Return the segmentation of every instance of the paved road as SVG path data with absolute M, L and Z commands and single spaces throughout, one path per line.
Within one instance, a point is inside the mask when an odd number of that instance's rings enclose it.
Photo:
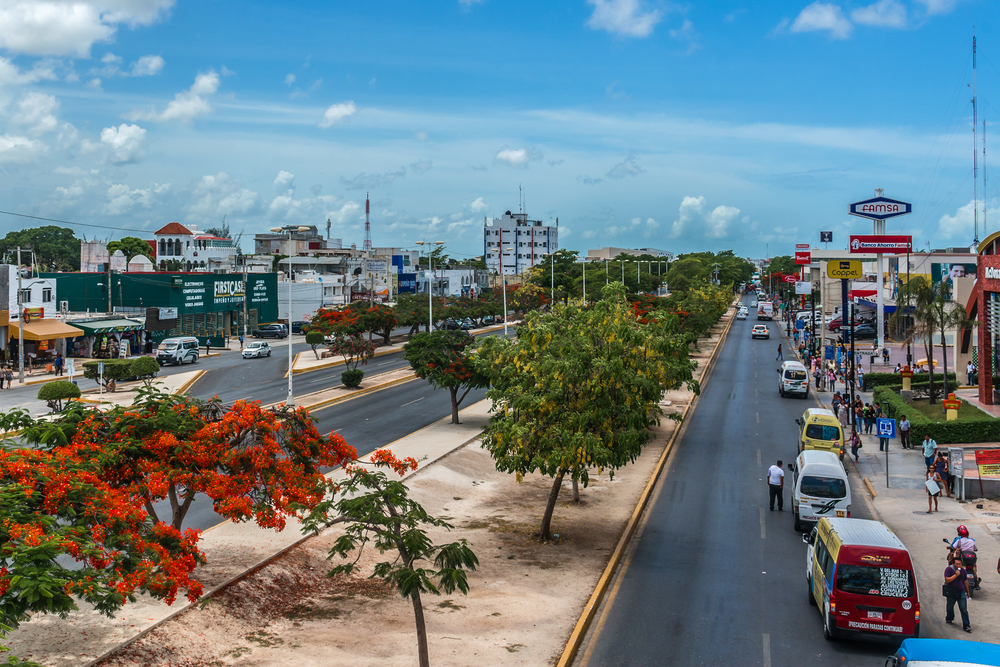
M 578 664 L 596 666 L 729 665 L 799 666 L 804 665 L 879 665 L 894 648 L 884 645 L 823 640 L 820 616 L 808 603 L 805 576 L 805 546 L 793 526 L 787 490 L 784 512 L 768 512 L 764 477 L 767 467 L 780 458 L 786 463 L 795 455 L 795 420 L 806 407 L 816 406 L 814 399 L 779 398 L 776 387 L 777 322 L 771 323 L 771 340 L 750 340 L 750 328 L 757 323 L 752 315 L 747 321 L 735 321 L 709 380 L 647 512 L 646 523 L 636 538 L 616 595 L 607 602 L 589 645 L 584 647 Z M 855 494 L 853 516 L 870 519 L 863 500 Z

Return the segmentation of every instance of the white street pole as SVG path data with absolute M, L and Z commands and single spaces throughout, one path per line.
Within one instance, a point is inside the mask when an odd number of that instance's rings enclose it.
M 507 338 L 508 334 L 508 312 L 506 296 L 506 283 L 505 272 L 503 262 L 503 251 L 511 252 L 514 248 L 505 248 L 501 250 L 500 257 L 500 265 L 503 284 L 503 297 L 504 319 L 504 337 Z
M 19 384 L 24 384 L 25 380 L 24 371 L 24 350 L 23 348 L 24 334 L 23 322 L 24 318 L 24 311 L 22 294 L 21 250 L 19 246 L 17 248 L 17 269 L 18 291 L 17 303 L 18 305 L 18 323 L 19 335 L 18 346 L 19 368 Z
M 429 331 L 434 330 L 433 319 L 433 260 L 430 250 L 428 256 L 429 261 L 428 284 L 429 308 Z
M 585 271 L 586 263 L 585 258 L 582 265 L 583 273 L 583 294 L 584 304 L 585 306 L 587 301 L 586 284 L 586 269 Z
M 554 252 L 550 256 L 550 271 L 551 275 L 550 292 L 550 310 L 552 305 L 554 305 Z
M 293 385 L 293 342 L 291 330 L 292 326 L 292 284 L 291 275 L 292 259 L 295 255 L 291 241 L 294 232 L 308 232 L 311 228 L 304 226 L 270 227 L 271 232 L 287 234 L 289 242 L 288 269 L 285 275 L 288 285 L 288 321 L 287 325 L 288 351 L 288 388 L 285 406 L 294 408 Z

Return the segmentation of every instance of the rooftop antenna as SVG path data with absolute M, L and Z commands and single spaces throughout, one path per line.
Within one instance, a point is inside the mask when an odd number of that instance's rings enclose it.
M 983 143 L 983 168 L 984 198 L 984 207 L 983 211 L 984 227 L 984 231 L 988 229 L 987 220 L 987 196 L 986 191 L 987 173 L 986 150 L 986 121 L 984 118 L 983 123 L 983 135 L 982 139 Z
M 326 222 L 327 239 L 329 242 L 331 230 L 331 221 L 329 217 L 328 218 Z
M 370 223 L 370 203 L 368 193 L 366 193 L 366 211 L 365 234 L 363 249 L 364 253 L 369 253 L 369 257 L 372 249 Z
M 523 200 L 523 190 L 521 184 L 519 184 L 519 213 L 523 213 L 524 211 Z
M 972 104 L 973 110 L 973 124 L 974 172 L 974 245 L 978 246 L 979 242 L 978 231 L 978 161 L 976 141 L 977 109 L 976 66 L 976 38 L 974 32 L 973 39 L 972 61 L 973 65 L 973 82 L 972 86 L 973 90 Z

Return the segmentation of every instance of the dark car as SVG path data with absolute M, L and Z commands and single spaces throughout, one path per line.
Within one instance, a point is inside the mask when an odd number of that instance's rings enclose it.
M 305 321 L 292 321 L 292 334 L 307 334 L 309 327 L 309 322 Z
M 481 322 L 483 326 L 487 326 L 495 324 L 494 323 L 494 318 L 491 316 L 487 316 L 482 318 Z
M 459 321 L 460 325 L 463 330 L 471 330 L 476 328 L 475 324 L 471 318 L 465 318 Z
M 457 321 L 455 319 L 449 318 L 442 324 L 440 328 L 446 330 L 461 330 L 462 328 L 461 324 Z
M 858 324 L 853 331 L 853 337 L 856 339 L 871 339 L 877 337 L 877 328 L 871 324 Z
M 258 328 L 253 335 L 256 338 L 271 338 L 282 339 L 288 336 L 284 324 L 267 324 Z

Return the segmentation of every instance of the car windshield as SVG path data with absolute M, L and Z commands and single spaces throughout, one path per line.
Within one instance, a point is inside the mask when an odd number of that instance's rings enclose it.
M 809 424 L 806 429 L 806 437 L 811 439 L 826 440 L 838 440 L 840 437 L 840 427 L 829 425 Z
M 251 342 L 248 347 L 251 348 L 255 348 L 262 347 L 263 344 L 259 342 Z
M 173 342 L 166 342 L 160 344 L 158 349 L 163 350 L 173 350 L 177 348 L 177 343 Z
M 906 598 L 915 596 L 915 586 L 912 571 L 896 568 L 841 564 L 836 569 L 836 589 L 844 592 L 863 595 L 874 595 L 895 598 Z
M 803 370 L 786 370 L 784 375 L 785 379 L 796 380 L 806 380 L 806 372 Z
M 846 497 L 846 484 L 844 479 L 833 477 L 828 477 L 809 475 L 805 475 L 802 479 L 800 487 L 800 492 L 804 495 L 822 498 L 832 498 L 837 499 Z

